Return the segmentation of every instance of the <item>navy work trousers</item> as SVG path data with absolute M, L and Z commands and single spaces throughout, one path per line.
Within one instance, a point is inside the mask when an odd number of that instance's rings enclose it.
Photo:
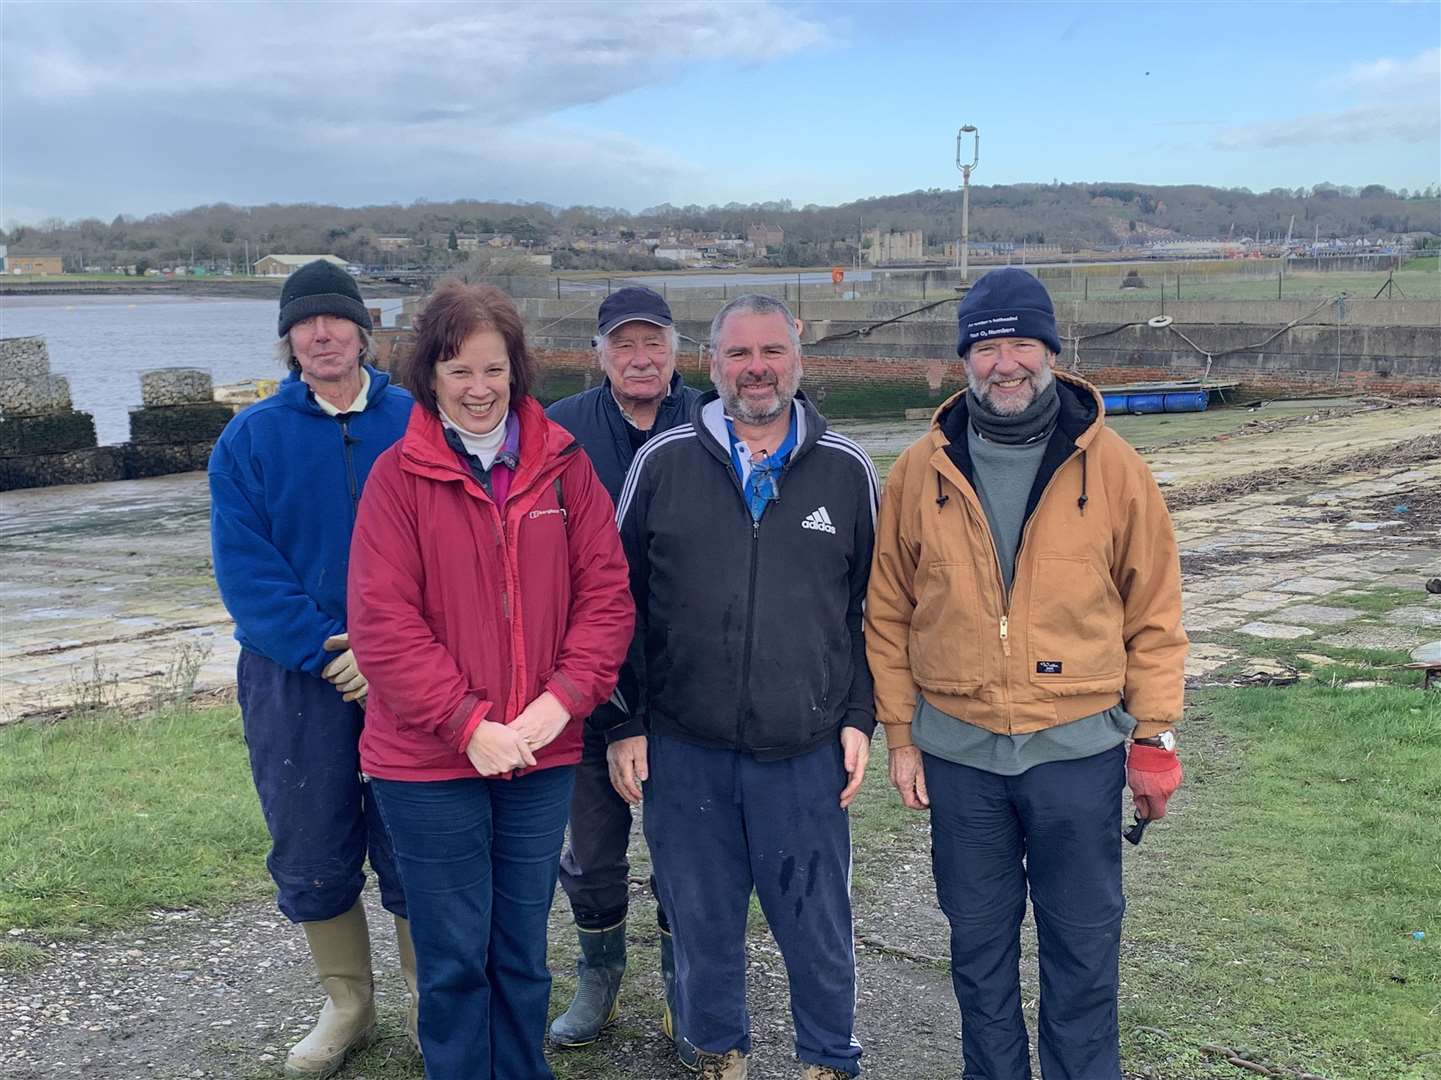
M 237 691 L 255 786 L 272 845 L 266 864 L 278 888 L 278 907 L 293 922 L 323 921 L 345 913 L 354 905 L 364 886 L 363 866 L 368 854 L 379 883 L 382 905 L 398 917 L 406 917 L 407 909 L 388 834 L 360 772 L 358 745 L 365 715 L 360 705 L 345 702 L 334 686 L 319 677 L 287 669 L 252 650 L 243 649 L 237 667 Z
M 939 903 L 951 926 L 951 970 L 962 1019 L 963 1080 L 1030 1080 L 1030 1059 L 1019 984 L 1019 932 L 1029 891 L 1037 925 L 1040 986 L 1038 1048 L 1043 1080 L 1120 1080 L 1117 1007 L 1119 942 L 1124 905 L 1121 883 L 1120 801 L 1125 780 L 1125 747 L 1119 746 L 1084 759 L 1040 764 L 1015 777 L 989 773 L 926 754 L 922 759 L 931 806 L 932 858 Z
M 551 979 L 546 963 L 546 935 L 574 776 L 574 766 L 558 766 L 531 772 L 512 780 L 480 778 L 429 782 L 371 780 L 391 833 L 410 908 L 419 982 L 419 1034 L 428 1080 L 552 1080 L 543 1052 Z
M 560 862 L 560 883 L 566 893 L 577 925 L 587 931 L 605 930 L 615 926 L 627 918 L 629 895 L 629 863 L 627 854 L 632 824 L 632 807 L 616 793 L 610 780 L 605 735 L 585 726 L 582 758 L 577 767 L 569 821 L 569 842 Z M 663 906 L 658 903 L 657 920 L 662 930 L 670 930 Z M 650 886 L 659 898 L 653 877 Z
M 848 814 L 838 804 L 846 779 L 839 739 L 793 758 L 761 762 L 744 753 L 705 747 L 654 733 L 649 738 L 649 779 L 644 786 L 644 826 L 661 898 L 674 931 L 678 994 L 678 1028 L 696 1048 L 713 1052 L 750 1051 L 750 1026 L 746 1003 L 745 934 L 750 895 L 754 889 L 787 968 L 798 1058 L 804 1063 L 830 1066 L 850 1075 L 858 1074 L 861 1047 L 854 1037 L 855 966 L 850 897 L 850 842 Z

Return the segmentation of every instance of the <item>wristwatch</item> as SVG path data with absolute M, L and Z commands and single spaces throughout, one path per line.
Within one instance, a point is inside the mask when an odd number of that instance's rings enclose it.
M 1132 739 L 1135 744 L 1160 748 L 1167 751 L 1174 751 L 1176 744 L 1176 739 L 1173 731 L 1167 730 L 1154 737 Z

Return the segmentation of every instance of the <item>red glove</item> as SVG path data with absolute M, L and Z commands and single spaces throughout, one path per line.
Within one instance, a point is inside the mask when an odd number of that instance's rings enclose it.
M 1127 783 L 1131 790 L 1137 814 L 1144 819 L 1155 819 L 1164 817 L 1168 800 L 1180 786 L 1183 778 L 1182 766 L 1175 751 L 1132 742 L 1127 763 Z

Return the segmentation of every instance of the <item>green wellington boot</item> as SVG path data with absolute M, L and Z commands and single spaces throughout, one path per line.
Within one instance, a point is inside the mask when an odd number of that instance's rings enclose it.
M 376 1025 L 368 927 L 363 906 L 358 900 L 351 910 L 333 919 L 302 923 L 320 981 L 328 996 L 313 1030 L 290 1050 L 285 1066 L 286 1077 L 314 1080 L 331 1076 L 340 1069 L 350 1051 L 367 1046 L 375 1039 Z
M 603 1029 L 616 1021 L 619 1013 L 619 992 L 626 961 L 625 921 L 605 930 L 591 931 L 578 927 L 580 955 L 577 961 L 578 980 L 575 997 L 566 1012 L 555 1019 L 550 1028 L 551 1039 L 558 1048 L 573 1048 L 588 1045 L 596 1041 Z
M 416 957 L 408 920 L 398 917 L 394 918 L 398 951 L 402 975 L 408 990 L 408 1003 L 406 1021 L 406 1029 L 411 1043 L 416 1053 L 421 1053 L 418 1031 L 418 985 Z

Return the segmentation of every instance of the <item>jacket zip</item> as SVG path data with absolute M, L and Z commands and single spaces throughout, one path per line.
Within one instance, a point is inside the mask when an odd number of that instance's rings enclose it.
M 741 674 L 741 684 L 744 689 L 743 706 L 738 722 L 736 749 L 740 750 L 744 747 L 748 720 L 753 710 L 750 692 L 750 670 L 752 657 L 758 563 L 760 521 L 752 519 L 752 528 L 750 550 L 746 634 Z
M 337 418 L 341 429 L 349 492 L 351 503 L 353 522 L 357 513 L 359 496 L 357 477 L 355 472 L 352 447 L 354 441 L 349 430 L 349 421 L 348 417 Z
M 1004 657 L 1008 660 L 1011 656 L 1009 632 L 1009 619 L 1011 603 L 1011 593 L 1005 589 L 1003 572 L 1000 561 L 999 553 L 982 508 L 981 517 L 993 556 L 993 564 L 997 573 L 996 581 L 1002 601 L 1002 612 L 1000 616 L 998 629 Z M 1055 468 L 1037 500 L 1037 512 L 1054 483 L 1056 477 L 1068 463 L 1084 451 L 1077 449 Z M 1003 663 L 1003 693 L 1007 708 L 1007 731 L 1009 735 L 1011 725 L 1010 712 L 1011 694 L 1009 680 L 1009 663 Z M 1035 513 L 1023 525 L 1022 533 L 1017 545 L 1015 560 L 1018 573 L 1021 566 L 1021 558 Z

